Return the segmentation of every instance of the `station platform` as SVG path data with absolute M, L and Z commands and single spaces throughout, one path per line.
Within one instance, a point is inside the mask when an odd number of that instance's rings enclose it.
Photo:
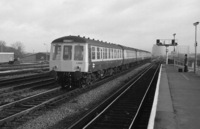
M 199 129 L 200 127 L 200 76 L 191 72 L 180 72 L 178 71 L 178 67 L 171 65 L 162 65 L 160 81 L 159 88 L 157 106 L 156 113 L 154 121 L 154 129 Z

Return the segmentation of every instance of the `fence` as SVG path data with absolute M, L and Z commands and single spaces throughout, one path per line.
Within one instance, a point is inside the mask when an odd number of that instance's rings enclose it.
M 195 54 L 194 53 L 190 53 L 189 48 L 189 46 L 177 46 L 175 50 L 175 53 L 173 50 L 169 56 L 169 62 L 172 64 L 176 65 L 180 67 L 184 67 L 184 64 L 185 54 L 187 54 L 187 59 L 188 57 L 187 63 L 189 70 L 192 71 L 194 70 Z M 197 68 L 196 66 L 197 71 L 200 71 L 200 55 L 198 56 L 197 57 L 197 66 L 196 64 Z

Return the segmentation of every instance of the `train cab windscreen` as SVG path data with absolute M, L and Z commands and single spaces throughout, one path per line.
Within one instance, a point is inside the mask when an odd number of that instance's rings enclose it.
M 83 61 L 83 56 L 84 50 L 83 46 L 77 45 L 76 45 L 74 49 L 74 60 L 79 61 Z
M 72 58 L 72 46 L 66 45 L 68 46 L 64 46 L 64 47 L 63 50 L 64 48 L 63 53 L 63 60 L 71 60 Z
M 53 47 L 53 60 L 60 60 L 61 56 L 61 46 L 60 45 L 56 45 L 54 46 Z

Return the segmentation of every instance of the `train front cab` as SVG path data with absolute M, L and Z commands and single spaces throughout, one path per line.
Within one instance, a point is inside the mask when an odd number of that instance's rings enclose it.
M 57 75 L 57 79 L 59 83 L 60 83 L 62 87 L 71 87 L 74 82 L 78 82 L 78 80 L 82 77 L 82 73 L 88 71 L 88 45 L 85 43 L 52 43 L 51 47 L 50 64 L 50 69 L 56 71 Z

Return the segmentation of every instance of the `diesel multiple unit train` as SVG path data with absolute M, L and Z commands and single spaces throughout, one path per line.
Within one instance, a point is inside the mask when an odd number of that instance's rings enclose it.
M 151 53 L 147 51 L 137 49 L 124 46 L 105 42 L 88 38 L 77 36 L 66 36 L 54 40 L 51 44 L 50 63 L 50 70 L 55 71 L 57 80 L 60 84 L 63 87 L 82 86 L 89 85 L 98 79 L 102 78 L 106 76 L 110 76 L 122 70 L 127 69 L 133 66 L 137 63 L 145 60 L 149 60 L 151 57 Z

